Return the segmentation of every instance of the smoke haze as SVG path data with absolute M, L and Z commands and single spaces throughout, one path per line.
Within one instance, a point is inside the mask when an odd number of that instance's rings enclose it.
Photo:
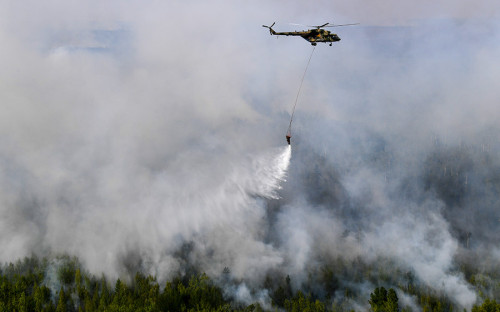
M 387 1 L 374 7 L 358 1 L 334 3 L 322 1 L 312 6 L 297 2 L 217 2 L 93 1 L 7 2 L 0 3 L 0 46 L 0 261 L 7 262 L 26 256 L 65 253 L 77 256 L 90 271 L 118 277 L 138 269 L 166 279 L 193 266 L 215 277 L 229 267 L 237 297 L 248 302 L 266 294 L 248 292 L 260 286 L 269 273 L 290 274 L 297 290 L 308 277 L 308 272 L 337 259 L 362 262 L 393 261 L 399 269 L 410 271 L 422 282 L 446 293 L 464 308 L 476 303 L 476 294 L 456 268 L 458 259 L 472 259 L 479 267 L 490 268 L 500 253 L 498 242 L 500 219 L 499 105 L 500 6 L 492 0 L 471 5 L 466 1 L 411 2 Z M 295 30 L 287 22 L 311 25 L 333 22 L 340 24 L 359 22 L 360 26 L 334 28 L 343 41 L 317 47 L 304 82 L 293 124 L 292 153 L 284 138 L 296 92 L 312 46 L 299 37 L 274 38 L 262 26 L 276 21 L 275 30 Z

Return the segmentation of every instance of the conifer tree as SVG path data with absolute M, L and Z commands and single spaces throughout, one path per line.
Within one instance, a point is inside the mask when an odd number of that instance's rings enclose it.
M 59 293 L 59 297 L 57 305 L 56 312 L 65 312 L 67 311 L 66 300 L 64 290 L 61 286 L 61 288 Z

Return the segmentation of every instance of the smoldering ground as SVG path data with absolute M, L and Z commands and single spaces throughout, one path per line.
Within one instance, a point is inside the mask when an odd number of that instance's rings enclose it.
M 357 268 L 390 260 L 399 269 L 413 273 L 420 282 L 447 294 L 460 306 L 469 307 L 477 300 L 473 290 L 457 267 L 457 261 L 468 261 L 485 270 L 494 265 L 486 260 L 498 255 L 498 117 L 497 62 L 499 35 L 498 8 L 469 11 L 463 5 L 421 6 L 419 10 L 382 10 L 368 16 L 357 5 L 325 3 L 320 7 L 257 3 L 240 6 L 221 1 L 221 5 L 144 2 L 125 5 L 114 3 L 63 4 L 55 2 L 41 9 L 37 3 L 3 5 L 2 24 L 0 146 L 0 223 L 1 261 L 12 261 L 32 253 L 43 255 L 65 253 L 77 256 L 90 271 L 118 277 L 138 269 L 165 279 L 195 268 L 216 277 L 228 267 L 231 281 L 228 285 L 242 301 L 266 297 L 265 280 L 290 275 L 293 289 L 308 288 L 309 273 L 336 261 L 353 265 L 335 273 L 337 285 L 353 285 L 368 294 L 378 282 L 350 280 Z M 292 154 L 287 176 L 285 134 L 292 103 L 311 48 L 302 38 L 272 39 L 260 25 L 275 20 L 312 23 L 325 16 L 325 9 L 338 23 L 361 22 L 361 26 L 335 30 L 343 40 L 333 47 L 317 46 L 300 96 L 292 130 Z

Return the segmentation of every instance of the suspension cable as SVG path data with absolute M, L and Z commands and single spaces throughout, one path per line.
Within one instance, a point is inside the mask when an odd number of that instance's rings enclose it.
M 298 100 L 303 83 L 313 54 L 315 49 L 315 47 L 314 45 L 311 53 L 302 78 L 298 91 L 293 108 L 291 117 L 287 133 L 287 135 L 286 135 L 288 143 L 290 144 L 289 140 L 291 136 L 291 127 L 294 115 L 295 110 Z

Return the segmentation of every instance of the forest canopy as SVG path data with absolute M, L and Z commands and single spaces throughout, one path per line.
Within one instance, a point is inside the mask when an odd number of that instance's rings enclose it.
M 283 280 L 269 275 L 265 285 L 269 295 L 268 300 L 258 300 L 250 303 L 238 302 L 228 289 L 228 276 L 231 270 L 227 267 L 219 276 L 209 277 L 204 273 L 192 273 L 188 275 L 178 276 L 162 284 L 158 282 L 156 277 L 139 273 L 122 279 L 110 280 L 103 275 L 98 277 L 86 272 L 75 257 L 62 256 L 51 259 L 32 257 L 3 265 L 0 272 L 0 312 L 7 311 L 128 311 L 310 311 L 364 311 L 368 309 L 375 312 L 416 311 L 456 311 L 456 304 L 444 295 L 415 284 L 411 274 L 406 275 L 406 284 L 400 284 L 397 288 L 374 287 L 368 297 L 358 290 L 340 284 L 333 267 L 322 271 L 316 285 L 303 285 L 308 291 L 293 289 L 290 276 L 286 276 Z M 486 289 L 485 281 L 490 277 L 483 275 L 470 275 L 470 281 L 482 295 L 482 301 L 472 307 L 472 312 L 489 311 L 500 312 L 499 279 L 492 289 Z M 403 304 L 397 296 L 411 297 L 414 305 Z M 373 268 L 365 268 L 365 274 L 373 274 Z M 482 291 L 488 291 L 493 297 L 488 296 Z

